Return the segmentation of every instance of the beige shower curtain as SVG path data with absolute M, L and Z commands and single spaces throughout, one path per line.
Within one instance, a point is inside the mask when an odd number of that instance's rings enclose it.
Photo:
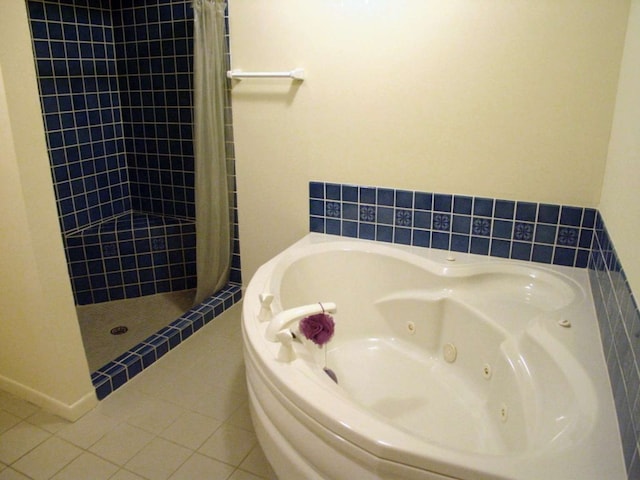
M 224 20 L 225 2 L 220 0 L 194 0 L 194 134 L 195 168 L 197 290 L 195 304 L 199 303 L 228 283 L 231 252 L 230 217 L 227 169 L 226 165 L 224 111 L 226 90 L 225 35 Z

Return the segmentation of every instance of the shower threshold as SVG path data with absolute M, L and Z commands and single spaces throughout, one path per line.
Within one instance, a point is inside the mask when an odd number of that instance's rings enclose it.
M 161 325 L 155 323 L 157 330 L 139 342 L 125 338 L 121 347 L 127 350 L 109 362 L 109 355 L 105 348 L 99 347 L 99 352 L 92 358 L 88 358 L 90 368 L 93 372 L 91 377 L 98 399 L 102 399 L 114 391 L 143 370 L 151 365 L 165 354 L 212 320 L 239 301 L 242 297 L 241 284 L 229 283 L 225 287 L 208 298 L 200 304 L 185 311 L 187 305 L 177 317 L 167 325 Z M 184 305 L 185 298 L 176 299 L 178 309 Z M 81 326 L 85 348 L 87 343 L 94 340 L 84 340 L 86 329 Z M 122 325 L 122 319 L 116 319 L 114 324 Z M 113 342 L 115 337 L 109 335 L 109 328 L 105 334 L 113 337 L 108 342 Z M 80 317 L 85 307 L 78 307 Z M 188 298 L 193 298 L 193 294 L 185 294 Z

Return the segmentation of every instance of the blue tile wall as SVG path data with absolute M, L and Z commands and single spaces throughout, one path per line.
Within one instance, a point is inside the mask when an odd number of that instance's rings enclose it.
M 588 208 L 456 195 L 351 185 L 310 182 L 310 231 L 469 253 L 583 268 L 587 266 L 594 230 L 596 210 Z
M 190 0 L 146 0 L 138 2 L 99 0 L 28 0 L 28 6 L 43 114 L 58 208 L 76 303 L 85 304 L 195 287 L 195 212 L 194 193 L 192 55 L 193 33 L 193 11 Z M 241 283 L 237 218 L 231 108 L 228 104 L 225 113 L 228 140 L 226 146 L 230 177 L 234 228 L 231 282 Z M 182 257 L 174 247 L 175 242 L 183 244 Z
M 194 288 L 196 284 L 195 222 L 174 217 L 154 215 L 137 212 L 127 212 L 108 221 L 87 228 L 80 232 L 67 235 L 65 240 L 72 285 L 77 306 Z
M 640 363 L 640 315 L 637 301 L 632 292 L 629 284 L 603 220 L 598 213 L 596 220 L 592 255 L 589 262 L 589 271 L 592 291 L 597 312 L 603 346 L 616 407 L 626 466 L 629 480 L 640 478 L 640 373 L 638 367 Z
M 120 214 L 131 209 L 131 203 L 125 149 L 115 53 L 113 19 L 108 7 L 109 1 L 82 2 L 28 1 L 28 7 L 40 94 L 58 209 L 63 232 L 75 231 L 114 215 Z
M 115 28 L 114 32 L 120 96 L 130 180 L 132 205 L 135 210 L 195 219 L 193 130 L 193 87 L 192 83 L 193 61 L 193 9 L 190 0 L 163 2 L 157 0 L 142 2 L 114 1 L 112 5 Z
M 638 306 L 600 214 L 594 209 L 570 206 L 372 187 L 315 182 L 309 182 L 310 231 L 411 245 L 583 268 L 588 267 L 591 286 L 617 414 L 626 467 L 629 480 L 640 479 L 640 314 Z

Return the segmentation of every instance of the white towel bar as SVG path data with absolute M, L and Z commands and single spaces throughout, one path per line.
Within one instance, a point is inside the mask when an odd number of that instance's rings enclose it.
M 231 70 L 227 71 L 227 77 L 231 79 L 252 78 L 289 78 L 300 81 L 304 80 L 304 69 L 298 68 L 290 71 L 280 72 L 244 72 L 240 70 Z

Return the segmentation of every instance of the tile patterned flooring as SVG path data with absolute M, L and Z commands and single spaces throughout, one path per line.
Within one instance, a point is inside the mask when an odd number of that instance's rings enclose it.
M 52 415 L 29 403 L 0 391 L 0 480 L 141 480 L 242 480 L 277 479 L 257 442 L 250 419 L 244 373 L 240 324 L 241 303 L 223 313 L 156 363 L 99 403 L 97 407 L 73 423 Z

